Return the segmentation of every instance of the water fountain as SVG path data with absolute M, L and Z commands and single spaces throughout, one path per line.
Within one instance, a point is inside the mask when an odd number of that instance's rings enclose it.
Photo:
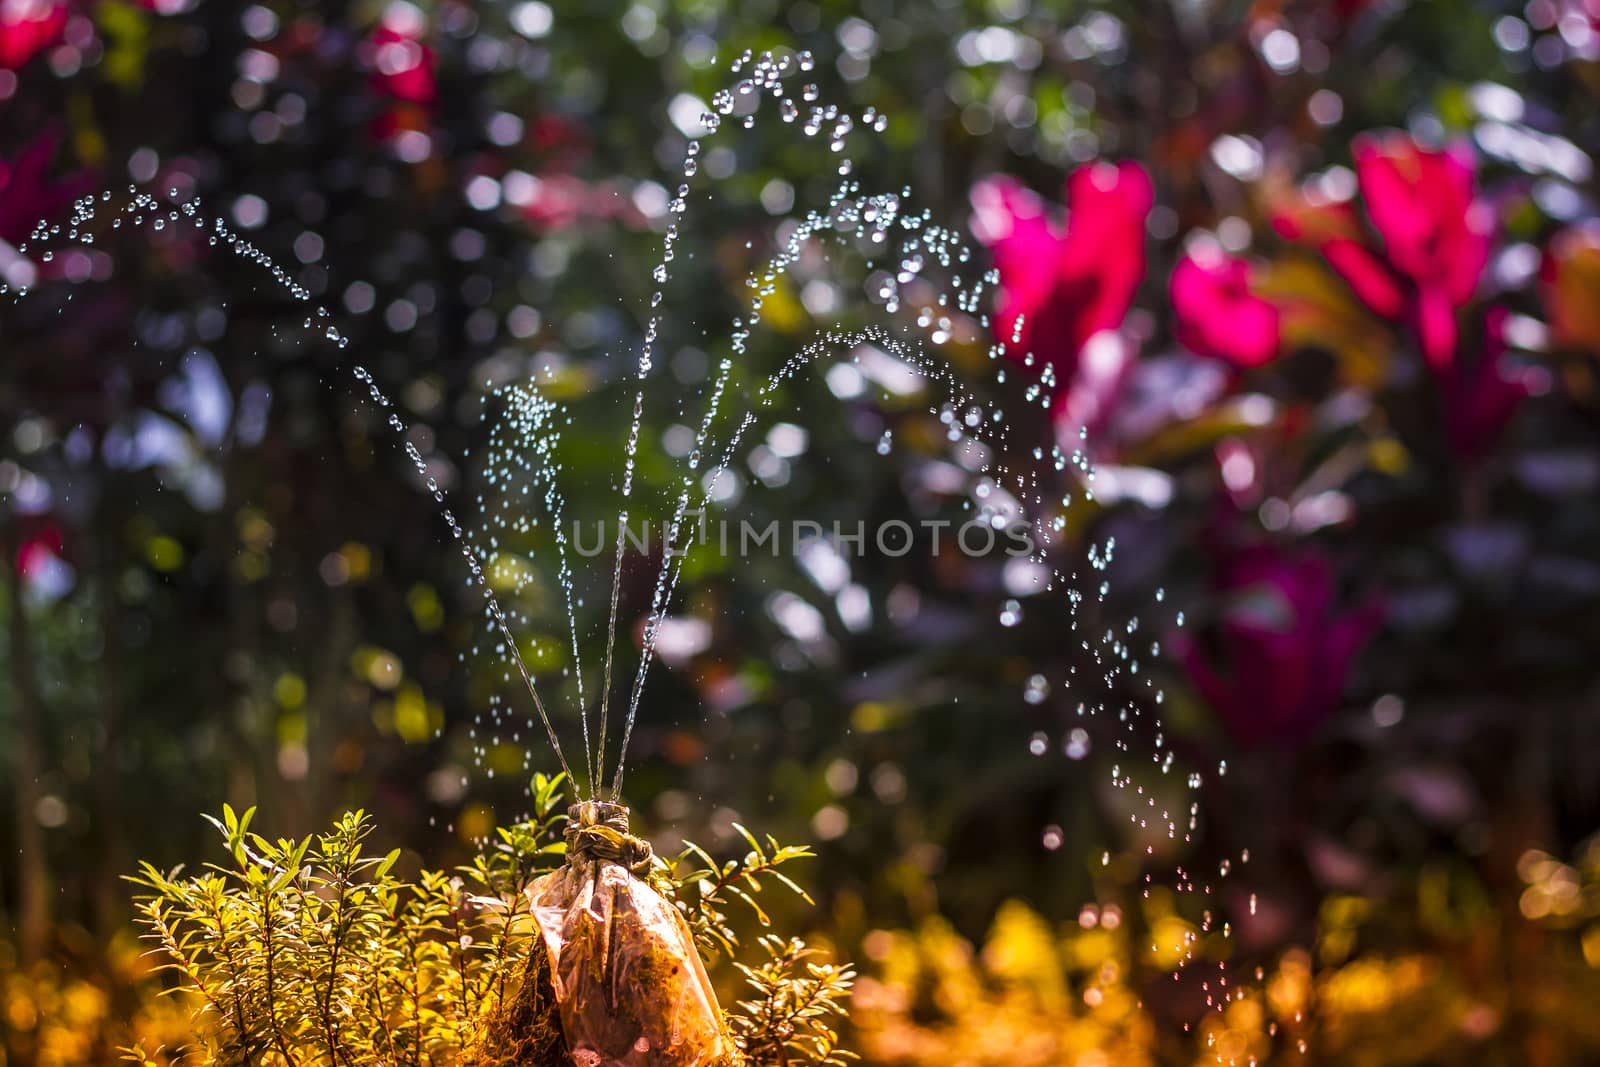
M 703 136 L 689 140 L 652 277 L 648 316 L 634 364 L 625 424 L 618 428 L 621 462 L 600 634 L 579 625 L 584 596 L 559 477 L 567 415 L 536 379 L 498 383 L 483 476 L 489 491 L 465 519 L 429 472 L 428 458 L 406 436 L 408 426 L 371 372 L 359 365 L 350 372 L 403 446 L 481 595 L 485 618 L 558 764 L 578 792 L 574 827 L 608 836 L 603 858 L 588 845 L 569 854 L 590 879 L 541 904 L 557 917 L 580 915 L 604 870 L 621 871 L 620 897 L 648 912 L 658 899 L 630 870 L 646 871 L 649 856 L 627 832 L 623 793 L 630 745 L 663 628 L 696 543 L 693 521 L 718 507 L 719 491 L 763 420 L 782 416 L 782 386 L 801 375 L 849 370 L 858 380 L 918 396 L 933 388 L 944 394 L 928 408 L 945 428 L 944 446 L 973 524 L 1011 533 L 1028 543 L 1025 578 L 1063 617 L 1097 672 L 1064 679 L 1083 720 L 1065 743 L 1087 746 L 1091 730 L 1104 734 L 1129 763 L 1111 768 L 1112 785 L 1131 796 L 1132 821 L 1149 838 L 1189 840 L 1197 828 L 1200 773 L 1185 775 L 1186 804 L 1161 804 L 1143 777 L 1182 775 L 1159 722 L 1162 694 L 1140 664 L 1160 654 L 1135 618 L 1091 636 L 1079 626 L 1084 608 L 1105 600 L 1115 541 L 1090 545 L 1081 564 L 1063 557 L 1067 510 L 1095 496 L 1086 429 L 1029 447 L 1015 441 L 1021 411 L 1049 411 L 1053 395 L 1050 366 L 1033 376 L 1031 354 L 1007 352 L 1023 342 L 1022 319 L 992 329 L 985 309 L 998 275 L 984 269 L 963 236 L 913 208 L 915 190 L 874 191 L 855 177 L 859 141 L 871 145 L 888 120 L 871 109 L 859 115 L 825 101 L 808 78 L 815 65 L 810 54 L 744 53 L 731 64 L 732 82 L 699 118 Z M 693 237 L 697 210 L 716 216 L 718 188 L 699 171 L 704 146 L 754 128 L 757 122 L 778 122 L 797 143 L 822 146 L 837 159 L 838 182 L 827 201 L 781 219 L 769 257 L 744 278 L 748 309 L 724 325 L 671 322 L 675 264 Z M 631 679 L 621 673 L 618 646 L 630 518 L 637 516 L 641 431 L 646 402 L 664 386 L 658 369 L 661 335 L 703 329 L 721 351 L 689 422 L 694 431 L 669 494 L 656 503 L 667 517 Z M 48 263 L 61 247 L 91 245 L 100 227 L 188 228 L 257 267 L 306 309 L 306 341 L 348 346 L 334 318 L 284 269 L 220 220 L 208 220 L 196 199 L 161 198 L 131 187 L 125 202 L 108 192 L 82 198 L 64 226 L 41 226 L 23 251 Z M 565 679 L 582 742 L 581 759 L 569 759 L 561 744 L 561 706 L 548 701 L 517 643 L 518 613 L 504 605 L 491 577 L 503 542 L 525 537 L 541 512 L 550 559 L 537 560 L 561 591 L 572 657 Z M 769 370 L 752 365 L 751 342 L 765 324 L 764 305 L 808 251 L 822 247 L 836 251 L 862 290 L 850 310 L 866 322 L 825 328 Z M 999 400 L 985 395 L 945 355 L 966 323 L 1002 336 L 986 348 Z M 1179 869 L 1171 875 L 1177 891 L 1209 898 L 1232 868 L 1226 861 L 1210 880 Z M 1228 927 L 1207 908 L 1205 921 L 1175 951 L 1180 971 L 1198 956 L 1202 936 Z M 485 738 L 515 731 L 525 718 L 493 706 L 478 721 Z M 562 946 L 578 936 L 547 923 L 554 973 L 562 976 Z M 1232 995 L 1226 971 L 1208 1002 L 1219 1011 Z M 1000 621 L 1011 626 L 1024 612 L 1021 594 L 1007 601 Z M 878 456 L 892 452 L 894 436 L 886 429 L 874 445 Z M 512 575 L 505 587 L 514 601 L 528 577 Z M 1026 381 L 1008 382 L 1007 368 L 1020 362 Z M 584 669 L 586 650 L 599 659 L 597 674 Z M 1135 771 L 1147 756 L 1153 769 Z

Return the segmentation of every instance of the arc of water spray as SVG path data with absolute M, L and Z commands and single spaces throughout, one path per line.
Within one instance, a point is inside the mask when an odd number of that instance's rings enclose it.
M 666 604 L 670 602 L 680 577 L 683 552 L 669 553 L 658 579 L 652 602 L 652 611 L 646 626 L 638 673 L 634 679 L 614 777 L 611 788 L 613 798 L 620 795 L 627 751 L 647 672 L 653 660 L 655 640 Z M 479 562 L 453 513 L 446 507 L 442 513 L 468 562 L 474 578 L 481 587 L 495 627 L 509 645 L 514 664 L 528 691 L 536 712 L 563 772 L 571 778 L 571 770 L 549 715 L 513 636 L 510 627 Z M 605 661 L 605 683 L 598 709 L 600 747 L 598 753 L 591 749 L 587 711 L 583 715 L 585 753 L 588 764 L 590 797 L 597 798 L 601 788 L 605 765 L 610 690 L 613 673 L 616 627 L 619 611 L 621 574 L 627 513 L 623 510 L 613 562 L 613 579 Z M 330 318 L 326 308 L 313 304 L 309 293 L 253 245 L 239 238 L 220 220 L 215 220 L 215 235 L 210 238 L 212 246 L 223 240 L 233 254 L 253 262 L 268 272 L 300 302 L 314 307 L 320 320 Z M 643 399 L 643 382 L 648 374 L 659 320 L 652 317 L 639 363 L 640 387 L 635 399 L 633 423 L 628 441 L 626 475 L 623 488 L 625 501 L 631 494 Z M 205 230 L 204 220 L 198 216 L 198 200 L 181 205 L 181 210 L 166 211 L 149 196 L 140 194 L 128 209 L 136 226 L 147 216 L 155 221 L 154 229 L 161 229 L 168 222 L 192 221 L 197 230 Z M 1131 675 L 1140 673 L 1137 660 L 1125 669 L 1117 663 L 1128 659 L 1128 649 L 1121 638 L 1108 629 L 1094 650 L 1086 639 L 1082 645 L 1105 670 L 1104 680 L 1107 686 L 1126 669 Z M 1069 618 L 1074 631 L 1078 625 L 1078 606 L 1086 597 L 1077 587 L 1078 574 L 1065 575 L 1050 562 L 1041 547 L 1032 558 L 1034 562 L 1046 565 L 1053 582 L 1059 582 L 1068 589 Z M 755 417 L 747 413 L 732 434 L 717 466 L 702 484 L 708 500 L 719 476 L 726 470 L 737 446 Z M 1010 472 L 1003 460 L 996 470 L 996 482 L 1003 475 L 1010 476 L 1019 491 L 1019 502 L 1032 498 L 1034 503 L 1043 505 L 1036 469 L 1025 472 Z M 950 379 L 949 366 L 930 368 L 922 357 L 920 341 L 915 352 L 905 350 L 894 338 L 880 332 L 875 338 L 889 350 L 927 373 L 932 369 L 940 372 L 934 376 Z M 388 424 L 392 430 L 403 438 L 406 428 L 389 401 L 377 388 L 365 368 L 356 367 L 356 377 L 368 386 L 374 400 L 381 408 L 389 409 Z M 1065 470 L 1069 464 L 1082 470 L 1085 482 L 1092 481 L 1094 473 L 1082 451 L 1075 449 L 1069 460 L 1059 443 L 1051 448 L 1051 458 L 1057 471 Z M 818 354 L 811 344 L 789 361 L 760 391 L 764 403 L 771 403 L 770 390 L 776 382 Z M 74 215 L 67 234 L 67 240 L 79 240 L 78 226 L 93 219 L 93 197 L 86 197 L 74 204 Z M 670 544 L 677 545 L 682 528 L 682 518 L 693 488 L 692 474 L 686 478 L 671 528 Z M 442 503 L 445 497 L 427 474 L 426 464 L 414 445 L 407 443 L 406 450 L 436 500 Z M 1104 570 L 1109 563 L 1114 539 L 1108 538 L 1101 556 L 1090 546 L 1089 563 L 1097 570 Z M 1025 400 L 1047 408 L 1051 397 L 1038 384 L 1027 389 Z M 819 345 L 857 340 L 861 337 L 874 338 L 873 328 L 869 327 L 862 335 L 828 334 Z M 344 348 L 348 342 L 332 325 L 321 331 L 326 338 Z M 672 245 L 678 236 L 675 222 L 669 227 L 663 257 L 670 262 Z M 974 431 L 972 436 L 981 442 L 986 439 L 985 426 L 969 417 L 965 424 Z M 1189 808 L 1189 832 L 1194 830 L 1199 804 L 1195 800 Z M 968 312 L 979 305 L 974 292 L 966 302 L 959 300 L 957 305 Z M 717 407 L 714 395 L 701 437 L 705 437 Z M 748 333 L 736 329 L 734 351 L 743 353 L 742 337 Z M 1002 423 L 998 432 L 1002 448 L 1010 430 L 1010 423 Z M 1005 344 L 997 344 L 990 349 L 990 358 L 995 359 L 1006 352 Z M 686 185 L 681 187 L 674 212 L 682 214 Z M 1169 748 L 1160 773 L 1167 774 L 1172 765 L 1172 754 Z M 1021 343 L 1020 317 L 1012 334 L 1012 343 Z M 785 98 L 785 121 L 792 121 L 792 103 Z M 33 235 L 33 239 L 46 240 L 47 234 L 42 224 Z M 907 225 L 906 229 L 922 229 L 924 234 L 932 234 L 933 228 L 923 229 L 924 218 L 915 226 Z M 1104 603 L 1107 585 L 1102 581 L 1096 598 Z M 1047 524 L 1039 529 L 1046 544 L 1051 540 Z M 848 120 L 834 132 L 837 140 L 848 129 Z M 558 547 L 565 568 L 564 542 L 560 540 L 558 523 Z M 578 667 L 580 702 L 583 707 L 581 663 Z M 1199 789 L 1199 777 L 1191 775 L 1190 790 Z M 717 395 L 726 379 L 727 361 L 719 380 Z M 1169 838 L 1177 833 L 1176 822 L 1168 821 Z M 1126 775 L 1117 785 L 1124 788 L 1134 780 Z M 9 286 L 0 280 L 0 296 L 10 292 Z M 1137 619 L 1128 624 L 1125 634 L 1133 634 Z M 1178 970 L 1195 957 L 1191 953 L 1180 962 Z M 956 260 L 964 264 L 967 258 L 964 248 Z M 658 289 L 651 306 L 659 305 L 661 295 Z M 574 629 L 574 659 L 577 663 L 577 637 Z M 1044 459 L 1040 449 L 1034 448 L 1034 459 Z M 1054 385 L 1046 376 L 1051 372 L 1047 367 L 1043 378 L 1046 385 Z M 994 282 L 999 277 L 991 272 L 984 281 Z M 1093 499 L 1092 490 L 1085 488 L 1084 498 Z M 691 471 L 699 469 L 698 459 L 691 462 Z M 1179 611 L 1176 625 L 1183 626 L 1183 615 Z M 1157 704 L 1161 703 L 1161 691 L 1157 688 L 1155 698 Z M 951 423 L 952 432 L 963 432 L 957 424 Z M 28 295 L 23 287 L 16 294 L 19 298 Z M 102 202 L 110 201 L 111 193 L 101 195 Z M 665 281 L 664 265 L 657 280 Z M 1066 507 L 1070 498 L 1062 497 L 1061 506 Z M 771 89 L 777 83 L 767 82 L 762 87 Z M 572 592 L 569 586 L 568 593 L 570 616 Z M 888 302 L 887 310 L 895 311 L 894 302 Z M 1124 707 L 1124 720 L 1133 729 Z M 947 256 L 941 258 L 945 266 L 951 265 Z M 925 249 L 931 245 L 919 235 Z M 847 159 L 841 173 L 849 172 Z M 1157 590 L 1156 601 L 1162 600 L 1162 592 Z M 1140 712 L 1134 707 L 1132 717 L 1137 718 Z M 1158 751 L 1162 744 L 1159 734 L 1156 743 Z M 307 318 L 306 327 L 311 329 L 313 321 Z M 87 243 L 90 238 L 86 233 L 82 239 Z M 750 92 L 748 88 L 741 87 L 741 93 Z M 1225 763 L 1217 773 L 1225 773 Z M 808 128 L 808 137 L 816 131 Z M 1080 430 L 1080 441 L 1086 435 Z M 1226 863 L 1222 875 L 1227 876 Z M 752 288 L 759 288 L 752 279 Z M 1101 649 L 1108 653 L 1103 659 Z M 1248 861 L 1247 852 L 1241 859 Z M 1152 654 L 1158 654 L 1152 645 Z
M 734 364 L 732 358 L 722 359 L 689 463 L 690 471 L 685 478 L 667 534 L 667 550 L 657 577 L 638 667 L 631 689 L 617 764 L 611 787 L 611 801 L 619 801 L 629 745 L 646 678 L 653 662 L 654 644 L 661 617 L 675 592 L 687 547 L 674 551 L 693 488 L 693 475 L 717 417 Z M 855 189 L 854 183 L 846 181 L 836 189 L 827 215 L 812 211 L 788 241 L 783 251 L 768 263 L 764 273 L 769 283 L 796 261 L 800 247 L 814 233 L 830 228 L 832 211 Z M 727 442 L 720 459 L 703 485 L 701 509 L 709 503 L 715 486 L 732 461 L 733 456 L 755 416 L 747 411 Z M 748 321 L 735 317 L 732 344 L 734 355 L 743 355 L 751 332 L 760 321 L 764 291 L 757 291 Z M 770 390 L 796 368 L 793 359 L 761 389 L 763 404 L 770 403 Z M 818 342 L 813 342 L 794 358 L 804 362 Z M 692 159 L 699 149 L 693 141 L 688 156 Z
M 608 736 L 610 684 L 614 673 L 616 624 L 620 611 L 620 584 L 627 514 L 623 511 L 614 552 L 612 593 L 605 666 L 605 680 L 599 710 L 599 751 L 591 749 L 587 712 L 582 717 L 590 796 L 596 798 L 601 790 Z M 453 514 L 447 508 L 443 514 L 455 537 L 463 542 L 461 549 L 475 577 L 484 588 L 485 599 L 497 629 L 509 645 L 515 665 L 563 771 L 572 778 L 571 769 L 547 711 L 503 613 Z M 644 649 L 628 702 L 628 714 L 611 789 L 613 797 L 620 795 L 626 755 L 645 678 L 653 659 L 653 648 L 659 620 L 654 618 L 647 629 Z M 218 221 L 217 230 L 235 253 L 265 265 L 300 301 L 309 302 L 309 296 L 247 243 L 240 241 Z M 636 394 L 628 443 L 623 494 L 625 499 L 631 496 L 642 410 L 643 386 Z M 681 559 L 669 559 L 658 576 L 652 615 L 670 600 L 680 573 Z M 708 484 L 702 488 L 707 499 L 754 417 L 747 413 L 733 433 Z M 399 434 L 406 428 L 393 411 L 391 402 L 378 390 L 364 368 L 357 368 L 356 377 L 368 386 L 377 405 L 390 410 L 389 426 Z M 732 362 L 725 360 L 701 430 L 702 439 L 708 435 Z M 639 361 L 639 378 L 646 378 L 651 367 L 653 346 L 659 324 L 653 317 Z M 672 526 L 672 540 L 675 545 L 693 484 L 690 477 L 680 498 Z M 409 443 L 406 450 L 426 480 L 426 466 L 420 453 Z M 754 325 L 755 318 L 748 324 L 737 322 L 735 350 L 742 352 L 747 325 Z M 675 226 L 668 231 L 663 258 L 671 259 L 671 246 L 677 235 Z M 809 232 L 825 220 L 814 214 L 803 229 Z M 154 213 L 158 206 L 153 201 L 139 205 L 141 210 Z M 343 345 L 343 340 L 331 326 L 325 335 Z M 879 337 L 892 348 L 898 348 L 890 338 Z M 442 501 L 442 497 L 429 478 L 435 497 Z M 194 207 L 186 204 L 184 213 L 193 215 Z M 801 353 L 798 363 L 816 353 Z M 319 317 L 327 318 L 326 309 L 318 308 Z M 793 371 L 787 366 L 777 377 Z M 781 273 L 784 263 L 773 264 Z
M 594 781 L 596 766 L 590 743 L 589 719 L 584 709 L 586 705 L 583 678 L 583 667 L 577 631 L 573 589 L 569 561 L 566 551 L 566 540 L 562 524 L 564 505 L 558 496 L 554 514 L 554 520 L 559 565 L 558 576 L 563 586 L 568 616 L 571 621 L 571 646 L 577 695 L 585 756 L 590 783 Z

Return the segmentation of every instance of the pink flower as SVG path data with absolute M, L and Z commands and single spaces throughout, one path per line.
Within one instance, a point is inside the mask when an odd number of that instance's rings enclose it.
M 1457 311 L 1472 300 L 1490 252 L 1492 218 L 1488 206 L 1476 196 L 1471 151 L 1460 144 L 1441 151 L 1422 148 L 1404 133 L 1360 136 L 1353 145 L 1359 189 L 1372 229 L 1382 241 L 1381 252 L 1368 245 L 1353 205 L 1309 189 L 1300 202 L 1278 209 L 1273 224 L 1283 236 L 1313 245 L 1367 306 L 1385 318 L 1410 321 L 1429 366 L 1440 371 L 1455 358 L 1458 338 Z
M 369 42 L 373 85 L 380 93 L 403 103 L 424 107 L 433 106 L 437 96 L 436 70 L 437 57 L 433 49 L 424 43 L 428 26 L 420 11 L 410 3 L 396 2 L 387 6 Z
M 995 329 L 1010 357 L 1020 360 L 1031 354 L 1035 360 L 1053 369 L 1059 386 L 1068 389 L 1081 352 L 1094 334 L 1120 326 L 1145 271 L 1144 224 L 1152 202 L 1152 183 L 1139 164 L 1096 162 L 1075 169 L 1066 182 L 1068 216 L 1064 225 L 1051 219 L 1041 198 L 1009 177 L 999 176 L 980 181 L 971 192 L 974 234 L 992 253 L 1002 286 Z
M 1520 404 L 1532 391 L 1528 381 L 1509 372 L 1504 358 L 1506 354 L 1505 325 L 1509 313 L 1497 307 L 1488 313 L 1485 320 L 1485 341 L 1479 358 L 1470 364 L 1454 363 L 1441 375 L 1440 384 L 1443 399 L 1445 427 L 1451 449 L 1465 463 L 1474 463 L 1488 453 L 1499 438 Z
M 1178 649 L 1194 683 L 1238 742 L 1247 746 L 1288 746 L 1303 742 L 1338 706 L 1352 661 L 1382 620 L 1383 606 L 1375 599 L 1352 611 L 1336 611 L 1334 570 L 1323 556 L 1305 552 L 1291 554 L 1264 544 L 1233 552 L 1220 563 L 1216 586 L 1223 600 L 1210 657 L 1197 642 L 1184 637 Z
M 56 42 L 65 27 L 68 15 L 67 4 L 62 0 L 0 0 L 0 68 L 14 70 L 23 66 L 36 55 Z
M 1175 267 L 1170 280 L 1170 297 L 1175 317 L 1178 340 L 1196 354 L 1220 359 L 1239 369 L 1258 367 L 1272 360 L 1278 352 L 1280 337 L 1279 311 L 1273 303 L 1250 292 L 1251 265 L 1245 260 L 1228 256 L 1214 246 L 1200 246 L 1187 253 Z
M 1359 183 L 1369 219 L 1382 238 L 1389 263 L 1415 285 L 1413 313 L 1424 355 L 1435 370 L 1449 363 L 1455 354 L 1457 333 L 1455 311 L 1471 300 L 1488 259 L 1492 227 L 1489 209 L 1474 193 L 1474 160 L 1465 144 L 1442 150 L 1425 150 L 1403 134 L 1359 137 L 1353 147 Z
M 0 240 L 16 247 L 25 241 L 39 221 L 56 216 L 77 197 L 92 189 L 94 181 L 85 173 L 60 182 L 53 181 L 48 174 L 49 165 L 61 143 L 60 130 L 51 129 L 37 137 L 12 161 L 0 160 Z

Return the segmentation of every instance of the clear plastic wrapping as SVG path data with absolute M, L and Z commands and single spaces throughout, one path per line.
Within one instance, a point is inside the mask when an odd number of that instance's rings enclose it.
M 687 922 L 678 909 L 640 877 L 651 864 L 650 845 L 628 834 L 628 809 L 615 803 L 589 802 L 573 806 L 567 833 L 567 864 L 530 886 L 531 905 L 550 964 L 551 981 L 568 1047 L 576 1067 L 735 1067 L 738 1058 Z

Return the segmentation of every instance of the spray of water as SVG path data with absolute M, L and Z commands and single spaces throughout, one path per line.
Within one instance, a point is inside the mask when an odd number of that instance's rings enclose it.
M 742 55 L 732 66 L 736 84 L 714 96 L 699 139 L 689 141 L 654 280 L 626 439 L 599 700 L 591 793 L 607 792 L 619 799 L 645 685 L 687 558 L 695 549 L 690 515 L 705 514 L 754 427 L 774 415 L 784 383 L 818 366 L 851 366 L 864 378 L 902 377 L 916 382 L 909 390 L 942 389 L 944 398 L 929 408 L 945 428 L 949 455 L 972 474 L 969 499 L 977 520 L 997 526 L 1025 526 L 1032 536 L 1029 583 L 1037 593 L 1060 592 L 1066 622 L 1100 677 L 1068 677 L 1068 688 L 1108 694 L 1077 703 L 1084 720 L 1114 715 L 1119 734 L 1114 747 L 1131 756 L 1150 733 L 1150 761 L 1164 777 L 1178 770 L 1157 713 L 1165 695 L 1142 663 L 1160 655 L 1159 641 L 1142 639 L 1137 617 L 1089 638 L 1080 629 L 1086 603 L 1104 604 L 1117 545 L 1111 537 L 1086 547 L 1080 569 L 1059 560 L 1066 511 L 1078 501 L 1094 502 L 1096 473 L 1089 459 L 1085 430 L 1031 450 L 1031 462 L 1014 462 L 1009 438 L 1015 422 L 999 404 L 981 399 L 941 354 L 966 319 L 991 328 L 983 309 L 997 276 L 978 267 L 964 236 L 907 207 L 912 191 L 873 192 L 854 180 L 848 141 L 883 131 L 885 117 L 869 111 L 858 120 L 835 105 L 823 104 L 815 85 L 792 89 L 790 80 L 814 67 L 803 55 Z M 638 663 L 621 712 L 619 751 L 613 763 L 608 748 L 626 525 L 633 497 L 638 442 L 673 270 L 674 251 L 691 216 L 691 200 L 716 216 L 719 188 L 698 178 L 698 158 L 712 138 L 755 128 L 763 98 L 775 99 L 780 120 L 809 141 L 826 135 L 828 150 L 839 155 L 839 181 L 825 205 L 782 220 L 775 252 L 743 281 L 749 292 L 749 310 L 713 333 L 728 346 L 701 396 L 703 407 L 670 504 L 664 548 L 643 623 Z M 735 380 L 749 380 L 749 342 L 763 324 L 762 305 L 810 247 L 823 241 L 855 258 L 868 275 L 866 302 L 881 309 L 885 324 L 823 330 L 750 388 L 737 390 Z M 1112 783 L 1136 798 L 1131 820 L 1141 830 L 1188 842 L 1198 830 L 1201 773 L 1191 771 L 1183 781 L 1190 800 L 1180 808 L 1163 806 L 1158 794 L 1121 763 L 1111 768 Z M 1016 402 L 1048 411 L 1056 394 L 1053 368 L 1045 364 L 1023 384 Z M 1209 896 L 1234 867 L 1224 860 L 1211 881 L 1180 867 L 1172 872 L 1178 892 Z M 1008 363 L 1034 368 L 1033 356 L 997 341 L 987 350 L 996 383 L 1005 386 Z M 1199 928 L 1178 948 L 1180 970 L 1194 960 L 1204 934 L 1232 932 L 1207 909 Z M 1025 609 L 1013 598 L 1002 607 L 1001 625 L 1019 625 Z M 1035 675 L 1023 699 L 1038 702 L 1050 684 Z M 1086 752 L 1087 733 L 1075 728 L 1064 744 Z M 885 430 L 875 449 L 882 456 L 893 451 L 892 430 Z M 1109 696 L 1131 685 L 1146 700 L 1121 700 Z M 1011 346 L 1020 344 L 1023 322 L 1009 324 Z M 1049 749 L 1043 736 L 1029 742 L 1037 755 Z M 1206 1000 L 1220 1009 L 1229 997 L 1210 993 Z
M 1178 771 L 1157 713 L 1164 696 L 1140 660 L 1160 655 L 1159 642 L 1141 640 L 1137 617 L 1092 639 L 1079 630 L 1086 601 L 1105 602 L 1115 539 L 1088 545 L 1082 570 L 1061 562 L 1060 536 L 1075 498 L 1093 501 L 1095 474 L 1080 431 L 1015 459 L 1009 438 L 1014 421 L 1000 404 L 983 400 L 942 355 L 967 322 L 991 330 L 984 306 L 998 276 L 980 269 L 963 235 L 908 207 L 912 190 L 868 191 L 854 179 L 849 144 L 884 132 L 887 118 L 869 109 L 858 117 L 821 100 L 815 84 L 793 85 L 816 66 L 810 54 L 745 54 L 732 63 L 733 84 L 713 97 L 700 138 L 688 142 L 652 277 L 650 311 L 634 368 L 631 413 L 625 433 L 600 678 L 592 695 L 585 686 L 577 595 L 566 532 L 558 452 L 569 416 L 532 381 L 499 385 L 492 393 L 502 412 L 489 438 L 484 477 L 495 499 L 478 498 L 483 523 L 471 534 L 457 517 L 389 398 L 363 366 L 351 372 L 398 437 L 480 590 L 489 625 L 500 638 L 563 772 L 573 774 L 553 722 L 489 577 L 505 537 L 525 537 L 543 515 L 551 527 L 569 634 L 588 797 L 621 798 L 629 748 L 661 632 L 692 548 L 689 515 L 709 509 L 754 426 L 773 415 L 785 383 L 825 363 L 909 396 L 937 387 L 945 395 L 928 409 L 945 429 L 945 446 L 955 467 L 969 474 L 965 491 L 977 520 L 995 527 L 1024 527 L 1032 536 L 1029 583 L 1040 593 L 1060 592 L 1066 622 L 1100 677 L 1065 679 L 1068 689 L 1099 689 L 1107 698 L 1079 700 L 1076 713 L 1085 719 L 1116 717 L 1116 749 L 1132 757 L 1142 732 L 1154 732 L 1150 761 L 1163 777 Z M 745 278 L 749 309 L 716 332 L 728 345 L 705 389 L 694 437 L 671 496 L 663 557 L 655 577 L 634 673 L 621 708 L 615 761 L 608 753 L 627 528 L 633 505 L 643 419 L 663 331 L 673 266 L 696 193 L 714 214 L 719 189 L 697 175 L 705 141 L 755 127 L 763 99 L 774 102 L 779 121 L 838 157 L 838 183 L 823 206 L 785 220 L 771 257 Z M 883 323 L 822 330 L 768 374 L 749 373 L 749 340 L 763 325 L 763 305 L 810 247 L 825 241 L 854 259 L 866 274 L 865 305 L 879 309 Z M 65 226 L 39 226 L 29 241 L 47 263 L 61 244 L 93 245 L 98 227 L 190 227 L 210 243 L 262 269 L 309 312 L 303 324 L 312 336 L 345 350 L 349 341 L 295 278 L 220 220 L 207 221 L 197 200 L 165 200 L 131 187 L 125 201 L 107 192 L 78 200 Z M 1202 775 L 1191 771 L 1183 780 L 1189 803 L 1172 810 L 1120 763 L 1111 769 L 1112 784 L 1136 797 L 1135 825 L 1188 842 L 1197 829 Z M 1046 410 L 1055 395 L 1052 367 L 1046 366 L 1021 387 L 1020 403 Z M 1005 387 L 1008 362 L 1032 368 L 1034 360 L 997 340 L 987 349 L 996 385 Z M 1210 896 L 1233 867 L 1225 860 L 1212 881 L 1175 869 L 1177 890 Z M 1051 686 L 1038 674 L 1028 680 L 1023 699 L 1037 704 Z M 1017 598 L 1002 607 L 1001 625 L 1017 626 L 1025 610 Z M 1148 693 L 1148 702 L 1110 697 L 1128 682 Z M 1196 958 L 1200 936 L 1188 933 L 1179 968 Z M 894 451 L 893 431 L 885 429 L 875 445 L 879 456 Z M 1049 748 L 1042 734 L 1028 743 L 1037 756 Z M 28 291 L 0 285 L 0 293 L 20 300 Z M 1010 345 L 1021 342 L 1021 320 L 1011 324 Z M 1231 994 L 1206 995 L 1219 1011 Z M 1209 908 L 1198 934 L 1216 928 Z M 1074 729 L 1066 744 L 1088 745 Z M 735 380 L 756 382 L 741 393 Z

